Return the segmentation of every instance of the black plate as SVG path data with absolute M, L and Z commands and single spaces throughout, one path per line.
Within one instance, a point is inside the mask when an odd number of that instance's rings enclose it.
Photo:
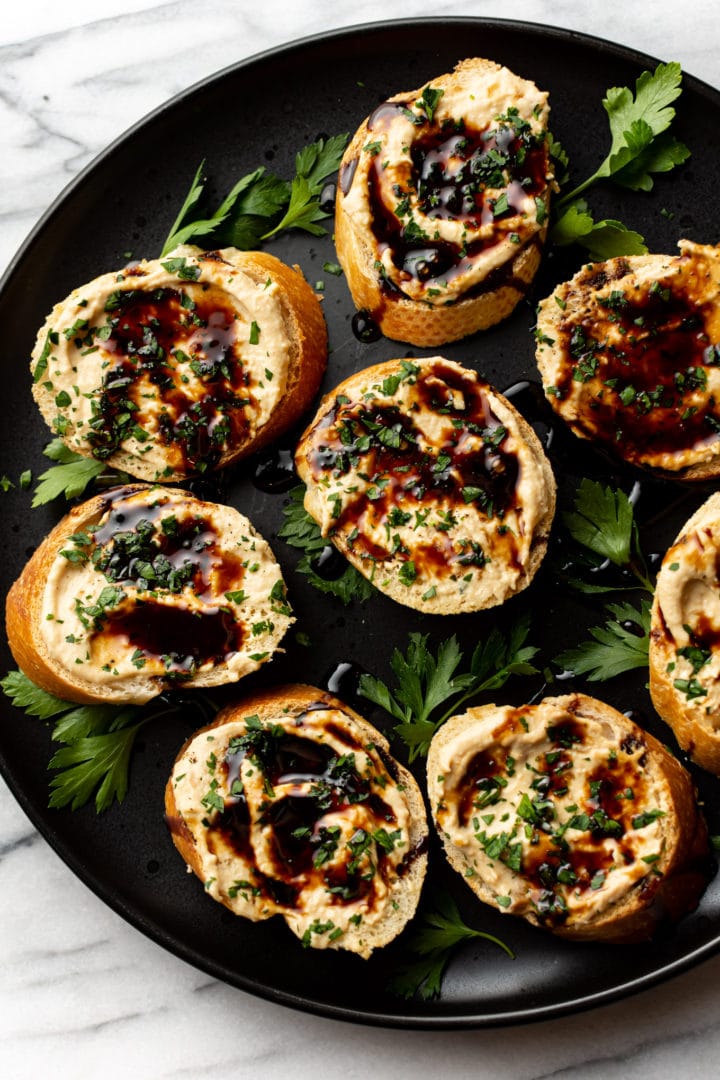
M 263 163 L 291 177 L 295 151 L 321 133 L 351 132 L 376 104 L 397 90 L 416 87 L 468 55 L 489 56 L 551 91 L 553 131 L 569 152 L 574 176 L 586 176 L 607 152 L 607 124 L 601 101 L 607 86 L 630 84 L 656 61 L 622 48 L 568 32 L 503 21 L 457 19 L 398 22 L 324 35 L 256 57 L 212 77 L 158 110 L 110 147 L 68 188 L 35 229 L 4 278 L 0 300 L 5 365 L 16 373 L 3 383 L 2 470 L 14 477 L 28 467 L 41 471 L 48 433 L 31 400 L 27 361 L 37 329 L 52 305 L 77 285 L 135 256 L 156 257 L 199 161 L 205 157 L 219 197 L 244 173 Z M 431 850 L 431 877 L 448 885 L 469 922 L 504 937 L 518 955 L 514 962 L 486 943 L 464 948 L 449 968 L 440 1001 L 403 1002 L 383 990 L 401 952 L 396 943 L 366 963 L 351 955 L 305 951 L 278 920 L 253 926 L 210 901 L 172 847 L 162 816 L 163 786 L 179 746 L 204 719 L 188 695 L 188 704 L 146 729 L 134 761 L 126 802 L 98 818 L 90 806 L 75 814 L 46 809 L 50 742 L 47 728 L 2 703 L 2 771 L 33 823 L 80 878 L 111 906 L 156 941 L 214 976 L 275 1001 L 349 1020 L 431 1027 L 498 1024 L 544 1018 L 603 1002 L 649 985 L 707 956 L 720 945 L 720 880 L 711 884 L 697 912 L 653 945 L 617 948 L 565 943 L 480 905 L 436 849 Z M 598 610 L 557 588 L 549 559 L 530 590 L 495 612 L 459 617 L 421 617 L 380 595 L 348 609 L 316 592 L 293 570 L 298 554 L 276 538 L 285 496 L 261 493 L 253 484 L 253 462 L 221 479 L 220 497 L 242 510 L 271 541 L 285 573 L 297 617 L 313 645 L 304 648 L 289 636 L 287 653 L 247 681 L 247 688 L 299 679 L 323 686 L 340 661 L 351 660 L 387 679 L 390 648 L 405 645 L 410 629 L 428 631 L 435 642 L 455 632 L 468 649 L 494 625 L 506 626 L 528 608 L 533 612 L 533 642 L 542 646 L 541 667 L 597 620 Z M 652 194 L 631 194 L 609 187 L 591 193 L 596 214 L 620 218 L 646 235 L 651 251 L 673 251 L 678 237 L 714 240 L 720 216 L 720 144 L 707 137 L 720 124 L 720 94 L 686 76 L 675 131 L 694 151 L 690 164 L 659 180 Z M 637 510 L 648 552 L 662 552 L 708 491 L 652 481 L 613 464 L 551 425 L 531 386 L 513 399 L 543 434 L 565 498 L 583 474 L 629 487 L 639 479 L 641 487 Z M 477 370 L 502 390 L 536 377 L 531 330 L 535 301 L 579 267 L 581 255 L 548 253 L 532 294 L 502 326 L 441 351 Z M 323 271 L 323 262 L 335 259 L 331 240 L 291 234 L 268 246 L 284 260 L 299 263 L 312 283 L 323 278 L 332 353 L 325 388 L 329 389 L 353 370 L 413 351 L 384 340 L 365 347 L 351 333 L 352 307 L 344 281 Z M 35 546 L 61 515 L 62 506 L 29 511 L 29 494 L 17 491 L 3 497 L 5 540 L 1 570 L 3 589 L 8 587 Z M 634 715 L 666 743 L 671 733 L 653 716 L 642 671 L 599 688 L 609 703 Z M 720 832 L 717 780 L 693 769 L 713 833 Z M 514 680 L 501 697 L 518 703 L 544 690 L 539 678 Z M 366 708 L 368 715 L 383 727 L 388 719 Z M 2 669 L 14 666 L 5 646 Z

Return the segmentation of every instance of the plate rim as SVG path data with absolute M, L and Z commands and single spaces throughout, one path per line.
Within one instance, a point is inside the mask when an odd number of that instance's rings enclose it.
M 607 988 L 565 1001 L 490 1014 L 478 1013 L 419 1015 L 366 1011 L 318 1001 L 275 987 L 260 985 L 242 973 L 223 971 L 194 947 L 176 940 L 162 924 L 140 913 L 101 880 L 43 818 L 21 786 L 15 782 L 0 745 L 0 771 L 12 795 L 35 828 L 76 877 L 116 914 L 157 944 L 181 960 L 227 984 L 268 1001 L 327 1018 L 371 1026 L 421 1030 L 496 1028 L 545 1021 L 596 1008 L 641 992 L 677 976 L 720 952 L 720 928 L 715 938 L 652 971 Z M 357 23 L 297 38 L 260 51 L 205 75 L 140 117 L 97 153 L 72 179 L 65 184 L 26 235 L 0 277 L 0 297 L 9 286 L 31 246 L 71 196 L 101 163 L 148 125 L 199 92 L 237 72 L 319 44 L 367 36 L 386 30 L 430 30 L 433 26 L 454 27 L 488 27 L 570 44 L 575 41 L 600 53 L 645 66 L 661 63 L 655 56 L 599 36 L 558 26 L 510 18 L 459 16 L 432 16 L 382 20 L 370 23 Z M 683 83 L 720 110 L 720 89 L 683 70 Z

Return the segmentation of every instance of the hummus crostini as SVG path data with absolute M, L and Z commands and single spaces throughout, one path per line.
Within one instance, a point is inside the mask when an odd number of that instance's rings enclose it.
M 387 337 L 421 346 L 437 346 L 497 324 L 514 310 L 537 272 L 547 228 L 553 174 L 549 155 L 547 94 L 503 66 L 486 59 L 473 58 L 461 61 L 452 72 L 436 77 L 418 90 L 398 93 L 378 106 L 359 128 L 346 151 L 340 168 L 335 223 L 336 248 L 356 307 L 366 310 Z
M 689 774 L 656 739 L 607 704 L 585 695 L 573 694 L 522 707 L 486 705 L 451 718 L 433 738 L 427 761 L 430 808 L 450 862 L 480 899 L 503 912 L 521 916 L 563 938 L 623 943 L 649 939 L 664 920 L 675 920 L 695 907 L 709 879 L 709 851 L 707 831 Z
M 292 620 L 281 571 L 268 544 L 236 509 L 195 499 L 182 490 L 143 485 L 133 485 L 98 495 L 70 511 L 39 546 L 8 593 L 6 611 L 9 645 L 19 667 L 35 684 L 67 701 L 143 704 L 172 686 L 209 687 L 236 681 L 271 659 Z
M 108 273 L 80 287 L 55 306 L 38 335 L 32 360 L 33 394 L 47 423 L 72 451 L 98 459 L 143 481 L 174 480 L 224 467 L 266 445 L 294 423 L 311 403 L 325 370 L 327 358 L 326 327 L 317 297 L 299 272 L 269 254 L 228 249 L 206 252 L 183 246 L 164 258 L 132 264 L 118 273 Z
M 222 709 L 214 723 L 193 735 L 180 751 L 166 788 L 166 818 L 176 847 L 212 897 L 238 915 L 256 922 L 280 914 L 303 944 L 314 948 L 351 950 L 364 958 L 396 937 L 415 913 L 426 869 L 428 828 L 422 795 L 413 776 L 390 756 L 387 740 L 362 717 L 333 696 L 308 685 L 289 685 L 260 693 Z
M 537 436 L 508 400 L 468 369 L 439 357 L 387 361 L 354 374 L 325 397 L 296 451 L 296 469 L 307 486 L 305 507 L 339 551 L 381 591 L 401 603 L 424 612 L 446 614 L 473 611 L 500 604 L 529 585 L 544 556 L 555 507 L 555 479 Z

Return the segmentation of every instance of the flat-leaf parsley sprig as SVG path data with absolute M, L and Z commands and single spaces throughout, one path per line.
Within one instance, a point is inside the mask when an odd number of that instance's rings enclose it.
M 480 641 L 472 654 L 469 671 L 458 673 L 463 654 L 454 635 L 440 644 L 436 656 L 428 648 L 428 636 L 411 632 L 405 656 L 396 647 L 390 662 L 397 683 L 392 690 L 381 680 L 369 674 L 362 674 L 358 688 L 359 694 L 382 708 L 398 721 L 394 731 L 408 746 L 410 762 L 427 754 L 430 742 L 438 729 L 468 699 L 481 693 L 502 687 L 512 675 L 534 675 L 538 671 L 530 662 L 539 650 L 525 643 L 529 630 L 529 619 L 524 617 L 514 625 L 507 638 L 495 627 L 484 642 Z M 441 712 L 439 708 L 451 701 L 450 705 Z
M 61 745 L 49 762 L 48 769 L 56 772 L 50 782 L 49 807 L 54 808 L 69 806 L 75 811 L 94 798 L 95 810 L 99 813 L 109 808 L 115 800 L 122 803 L 128 788 L 131 755 L 138 732 L 145 723 L 158 717 L 164 709 L 119 705 L 81 705 L 63 700 L 41 689 L 19 670 L 13 670 L 0 681 L 0 687 L 16 707 L 41 720 L 54 722 L 50 738 Z
M 574 540 L 600 561 L 594 560 L 599 566 L 604 560 L 629 573 L 638 582 L 633 588 L 640 588 L 652 595 L 654 589 L 641 548 L 638 529 L 631 500 L 622 490 L 604 486 L 598 482 L 583 477 L 576 493 L 573 510 L 563 513 L 562 522 Z M 570 583 L 580 591 L 587 593 L 617 591 L 613 586 L 600 585 L 574 578 Z
M 558 655 L 554 662 L 562 668 L 587 677 L 589 681 L 604 681 L 628 671 L 648 666 L 651 599 L 654 589 L 642 551 L 632 503 L 625 493 L 584 478 L 581 482 L 576 495 L 574 510 L 563 515 L 563 521 L 573 539 L 589 553 L 590 560 L 596 567 L 605 561 L 623 570 L 638 583 L 623 587 L 638 589 L 645 593 L 638 607 L 628 602 L 605 604 L 606 617 L 605 624 L 589 628 L 590 639 Z M 573 577 L 568 582 L 581 592 L 594 593 L 620 591 L 611 585 L 598 585 Z
M 501 949 L 512 959 L 516 958 L 514 952 L 498 938 L 486 932 L 474 929 L 464 922 L 453 899 L 446 893 L 440 893 L 433 898 L 432 907 L 422 912 L 406 942 L 407 951 L 418 958 L 401 965 L 388 983 L 388 991 L 404 998 L 418 997 L 424 1001 L 440 995 L 443 976 L 453 954 L 460 945 L 471 940 L 485 939 Z
M 320 196 L 325 181 L 337 171 L 348 139 L 347 133 L 327 138 L 321 138 L 301 150 L 295 157 L 296 174 L 291 184 L 261 167 L 238 180 L 214 212 L 200 213 L 206 186 L 204 177 L 205 161 L 200 164 L 184 202 L 162 248 L 161 258 L 180 244 L 193 243 L 201 239 L 217 247 L 228 245 L 244 250 L 252 249 L 284 229 L 298 228 L 317 236 L 325 235 L 326 230 L 318 223 L 330 215 L 320 205 Z
M 63 700 L 39 688 L 23 672 L 12 671 L 0 681 L 0 687 L 16 706 L 25 710 L 28 715 L 44 720 L 53 720 L 52 740 L 64 744 L 56 751 L 49 764 L 49 769 L 58 771 L 51 781 L 49 806 L 57 808 L 69 805 L 74 811 L 90 800 L 95 792 L 95 806 L 98 813 L 108 808 L 115 800 L 121 803 L 127 791 L 130 756 L 138 730 L 149 716 L 136 707 L 103 705 L 80 705 Z
M 629 603 L 610 603 L 604 606 L 608 617 L 605 624 L 588 628 L 591 638 L 575 648 L 567 650 L 555 658 L 555 663 L 579 676 L 584 674 L 590 682 L 605 681 L 630 670 L 648 667 L 651 600 L 642 598 L 639 610 Z
M 304 508 L 305 485 L 300 484 L 289 492 L 290 502 L 282 509 L 285 520 L 278 532 L 278 536 L 291 546 L 303 551 L 303 555 L 296 567 L 297 571 L 307 577 L 310 583 L 321 592 L 335 596 L 347 605 L 353 600 L 363 601 L 369 598 L 375 591 L 370 582 L 354 567 L 348 563 L 342 575 L 335 579 L 324 579 L 313 568 L 312 563 L 329 544 L 329 540 L 323 537 L 317 523 Z
M 94 480 L 99 484 L 104 478 L 108 484 L 120 484 L 127 483 L 129 479 L 128 474 L 109 470 L 107 464 L 92 457 L 86 457 L 73 452 L 59 438 L 55 438 L 43 450 L 44 455 L 56 463 L 39 476 L 32 503 L 33 509 L 62 496 L 68 500 L 81 496 L 90 482 Z
M 579 197 L 594 183 L 606 179 L 632 191 L 650 191 L 654 185 L 653 175 L 670 171 L 690 156 L 690 150 L 668 131 L 676 114 L 672 104 L 680 95 L 682 74 L 680 63 L 658 64 L 654 72 L 644 71 L 637 80 L 634 94 L 629 87 L 610 87 L 602 103 L 608 115 L 611 143 L 608 154 L 595 171 L 570 191 L 562 195 L 556 204 L 556 220 L 551 233 L 551 241 L 559 246 L 576 242 L 586 247 L 593 258 L 604 259 L 619 255 L 644 254 L 647 250 L 642 235 L 627 229 L 621 222 L 611 219 L 595 222 L 585 200 Z

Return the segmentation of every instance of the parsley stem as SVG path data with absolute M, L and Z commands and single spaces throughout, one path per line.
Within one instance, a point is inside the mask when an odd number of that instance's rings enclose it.
M 599 178 L 597 174 L 593 174 L 567 194 L 563 194 L 555 203 L 555 210 L 559 210 L 577 197 L 593 184 Z
M 647 573 L 647 570 L 643 563 L 633 560 L 628 564 L 628 568 L 633 574 L 639 582 L 644 590 L 653 596 L 654 592 L 654 585 Z
M 462 694 L 439 719 L 433 724 L 436 731 L 453 715 L 455 715 L 459 707 L 482 690 L 482 686 L 478 687 L 474 687 Z
M 487 679 L 480 684 L 472 687 L 459 696 L 450 707 L 435 724 L 435 730 L 438 730 L 451 716 L 456 714 L 459 707 L 469 699 L 477 695 L 487 689 L 498 673 L 495 673 L 491 678 Z
M 610 174 L 602 167 L 591 175 L 569 192 L 561 195 L 559 199 L 556 200 L 555 205 L 557 211 L 575 199 L 595 183 L 600 180 L 605 179 L 610 179 Z
M 509 957 L 511 959 L 515 959 L 516 955 L 514 951 L 503 941 L 490 933 L 483 931 L 475 931 L 474 936 L 480 938 L 487 940 L 501 948 Z

